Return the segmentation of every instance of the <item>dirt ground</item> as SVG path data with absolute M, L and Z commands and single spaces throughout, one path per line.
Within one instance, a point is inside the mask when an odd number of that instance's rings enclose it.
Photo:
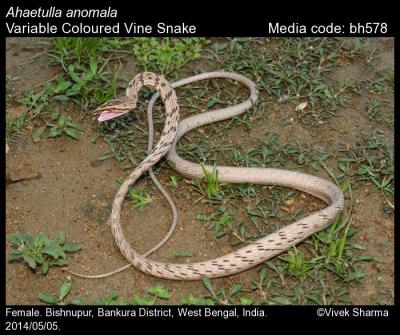
M 108 220 L 114 195 L 118 188 L 116 178 L 126 176 L 121 164 L 112 159 L 98 160 L 108 149 L 106 143 L 100 139 L 94 143 L 90 140 L 97 131 L 95 118 L 86 117 L 80 121 L 84 131 L 79 142 L 64 136 L 52 139 L 44 138 L 36 144 L 32 139 L 32 126 L 28 125 L 13 143 L 9 143 L 10 150 L 6 158 L 6 174 L 21 175 L 28 179 L 6 184 L 6 236 L 23 231 L 28 231 L 34 235 L 41 232 L 53 236 L 59 231 L 63 231 L 69 241 L 82 244 L 82 251 L 69 257 L 69 265 L 77 272 L 93 274 L 106 272 L 127 264 L 114 244 Z M 382 214 L 382 195 L 372 185 L 367 186 L 354 190 L 355 205 L 353 223 L 359 230 L 355 238 L 366 246 L 364 253 L 375 257 L 382 261 L 366 263 L 366 277 L 362 282 L 350 288 L 350 296 L 353 304 L 393 303 L 394 269 L 394 214 Z M 170 255 L 174 252 L 191 252 L 190 262 L 209 259 L 234 250 L 224 238 L 216 240 L 213 233 L 196 219 L 196 214 L 204 211 L 203 205 L 189 200 L 191 190 L 185 186 L 182 191 L 168 187 L 177 204 L 179 215 L 177 230 L 166 245 L 150 257 L 162 261 L 177 261 Z M 272 106 L 269 118 L 260 124 L 260 131 L 252 132 L 251 137 L 260 138 L 273 126 L 273 131 L 280 134 L 282 140 L 290 139 L 295 131 L 298 138 L 329 147 L 349 142 L 359 134 L 359 129 L 376 127 L 365 118 L 360 116 L 365 97 L 356 97 L 346 107 L 338 110 L 335 120 L 322 127 L 322 131 L 311 131 L 299 125 L 281 122 L 282 118 L 290 119 L 293 110 L 280 105 Z M 168 303 L 176 304 L 190 292 L 198 297 L 208 294 L 201 282 L 168 281 L 149 276 L 135 269 L 131 268 L 110 278 L 91 280 L 72 277 L 73 289 L 70 295 L 90 302 L 115 290 L 123 298 L 146 295 L 147 290 L 159 283 L 168 289 L 171 298 Z M 167 203 L 155 190 L 152 194 L 153 201 L 141 212 L 124 203 L 122 220 L 125 234 L 139 252 L 145 252 L 158 242 L 168 230 L 171 216 Z M 50 64 L 45 53 L 30 59 L 43 49 L 38 46 L 32 46 L 29 39 L 9 38 L 6 42 L 7 74 L 18 75 L 21 79 L 12 84 L 13 95 L 17 95 L 53 77 L 59 71 Z M 39 304 L 38 294 L 42 292 L 55 292 L 66 277 L 66 273 L 52 268 L 46 276 L 33 272 L 23 263 L 14 262 L 6 264 L 6 304 Z M 372 39 L 379 51 L 379 67 L 394 68 L 393 59 L 394 46 L 393 39 Z M 237 275 L 212 281 L 217 285 L 231 286 L 240 281 L 244 286 L 257 277 L 258 267 Z M 361 78 L 364 74 L 364 69 L 358 62 L 344 66 L 330 74 L 335 79 L 348 78 Z M 168 183 L 173 170 L 165 166 L 159 176 L 164 185 Z M 248 134 L 227 134 L 228 141 L 234 142 L 241 138 L 247 138 Z M 7 104 L 7 113 L 18 113 L 19 104 Z M 378 126 L 389 139 L 393 139 L 393 129 Z M 75 107 L 66 105 L 72 113 L 79 114 Z M 139 185 L 149 184 L 147 176 Z M 7 242 L 7 256 L 12 246 Z M 28 178 L 34 175 L 38 178 Z

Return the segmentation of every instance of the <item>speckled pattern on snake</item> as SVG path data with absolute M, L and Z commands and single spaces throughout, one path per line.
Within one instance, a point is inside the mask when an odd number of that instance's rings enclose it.
M 198 280 L 205 276 L 212 278 L 227 276 L 249 269 L 287 250 L 313 234 L 327 227 L 343 209 L 344 201 L 343 195 L 339 188 L 331 182 L 316 176 L 288 170 L 269 168 L 217 166 L 219 181 L 231 183 L 251 183 L 265 185 L 278 185 L 296 189 L 314 196 L 324 201 L 327 207 L 282 228 L 236 251 L 214 259 L 189 264 L 165 263 L 151 260 L 135 251 L 126 240 L 120 221 L 122 204 L 129 188 L 144 172 L 166 155 L 169 163 L 173 169 L 188 178 L 200 177 L 204 174 L 201 166 L 183 159 L 176 154 L 176 146 L 179 139 L 192 129 L 237 116 L 252 107 L 258 96 L 258 92 L 254 83 L 250 80 L 238 74 L 223 72 L 213 72 L 196 75 L 170 84 L 163 76 L 149 72 L 145 72 L 138 75 L 130 82 L 126 91 L 126 97 L 109 101 L 95 111 L 100 114 L 99 121 L 105 121 L 132 111 L 135 107 L 140 89 L 144 86 L 152 87 L 158 92 L 151 100 L 149 107 L 150 112 L 155 100 L 160 96 L 165 106 L 166 120 L 160 139 L 148 155 L 123 182 L 115 197 L 111 214 L 111 228 L 116 244 L 125 258 L 135 267 L 146 273 L 157 277 L 175 280 Z M 220 78 L 238 81 L 249 89 L 250 93 L 248 99 L 239 104 L 218 110 L 201 113 L 184 119 L 179 122 L 179 108 L 175 88 L 198 81 L 213 78 Z M 206 165 L 205 169 L 211 172 L 214 167 Z

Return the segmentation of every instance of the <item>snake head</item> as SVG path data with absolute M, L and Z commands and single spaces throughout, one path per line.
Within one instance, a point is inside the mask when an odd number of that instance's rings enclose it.
M 119 98 L 110 100 L 105 103 L 93 111 L 99 115 L 98 120 L 100 122 L 109 120 L 113 118 L 118 117 L 127 113 L 131 111 L 136 108 L 136 100 L 126 97 L 122 97 L 124 98 Z

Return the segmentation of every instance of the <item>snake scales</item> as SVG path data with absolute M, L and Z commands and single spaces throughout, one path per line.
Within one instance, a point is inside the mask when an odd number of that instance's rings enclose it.
M 321 178 L 303 173 L 271 168 L 217 166 L 219 181 L 233 183 L 250 183 L 266 185 L 278 185 L 297 189 L 310 194 L 324 201 L 329 206 L 280 229 L 239 250 L 215 259 L 190 264 L 164 263 L 151 260 L 146 257 L 151 251 L 142 256 L 132 248 L 125 238 L 120 220 L 122 204 L 129 188 L 141 175 L 168 153 L 167 159 L 170 165 L 181 174 L 190 178 L 203 176 L 203 171 L 200 165 L 184 160 L 176 154 L 176 146 L 179 139 L 192 129 L 237 116 L 253 105 L 259 95 L 254 82 L 236 73 L 216 72 L 205 73 L 184 79 L 171 84 L 162 76 L 147 71 L 138 75 L 130 82 L 126 91 L 126 97 L 109 101 L 95 110 L 100 114 L 99 121 L 104 121 L 127 113 L 135 108 L 140 89 L 145 85 L 156 89 L 158 93 L 152 97 L 148 109 L 148 114 L 151 118 L 152 107 L 159 96 L 165 105 L 166 117 L 164 128 L 161 137 L 149 154 L 122 183 L 115 197 L 111 214 L 111 228 L 116 244 L 125 258 L 129 261 L 129 265 L 115 271 L 117 272 L 131 265 L 150 275 L 175 280 L 197 280 L 205 276 L 212 278 L 222 277 L 240 272 L 255 266 L 292 247 L 316 232 L 326 228 L 339 212 L 343 210 L 344 200 L 342 192 L 331 182 Z M 179 107 L 174 89 L 197 81 L 212 78 L 232 79 L 245 85 L 250 91 L 250 98 L 239 104 L 218 110 L 201 113 L 179 121 Z M 205 169 L 210 171 L 215 167 L 205 165 Z M 151 140 L 152 144 L 152 123 L 150 118 Z M 152 251 L 166 241 L 166 237 Z

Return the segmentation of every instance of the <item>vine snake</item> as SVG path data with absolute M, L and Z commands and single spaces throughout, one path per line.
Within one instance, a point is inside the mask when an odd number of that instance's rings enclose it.
M 136 106 L 139 91 L 144 86 L 150 86 L 158 91 L 152 98 L 148 106 L 149 128 L 149 154 L 122 183 L 115 197 L 110 218 L 112 233 L 117 246 L 129 264 L 112 272 L 102 275 L 80 275 L 89 278 L 101 278 L 121 271 L 132 265 L 145 273 L 161 278 L 176 280 L 198 280 L 205 276 L 212 278 L 222 277 L 238 273 L 253 267 L 287 250 L 313 234 L 327 227 L 343 209 L 344 197 L 339 188 L 331 182 L 319 177 L 299 172 L 272 168 L 213 166 L 197 164 L 183 159 L 176 152 L 176 146 L 180 138 L 193 129 L 237 116 L 252 107 L 258 96 L 256 85 L 250 80 L 238 74 L 225 72 L 209 72 L 186 78 L 170 84 L 163 76 L 149 72 L 144 72 L 136 76 L 128 85 L 125 97 L 108 101 L 94 111 L 100 114 L 98 121 L 106 121 L 132 111 Z M 187 264 L 175 263 L 166 263 L 150 260 L 146 256 L 161 246 L 171 235 L 176 223 L 176 208 L 167 192 L 161 190 L 173 209 L 173 223 L 167 235 L 151 250 L 142 256 L 130 246 L 125 237 L 120 220 L 122 204 L 130 186 L 148 169 L 153 180 L 156 180 L 150 168 L 166 155 L 172 168 L 184 176 L 190 178 L 203 177 L 204 170 L 211 171 L 216 167 L 220 182 L 237 183 L 251 183 L 265 185 L 277 185 L 296 189 L 316 197 L 325 202 L 327 207 L 292 223 L 232 253 L 210 260 Z M 250 92 L 248 99 L 236 105 L 187 117 L 179 122 L 179 107 L 174 89 L 198 81 L 212 78 L 231 79 L 239 82 L 248 88 Z M 165 106 L 166 118 L 162 134 L 156 145 L 151 150 L 153 139 L 152 109 L 155 102 L 160 96 Z

